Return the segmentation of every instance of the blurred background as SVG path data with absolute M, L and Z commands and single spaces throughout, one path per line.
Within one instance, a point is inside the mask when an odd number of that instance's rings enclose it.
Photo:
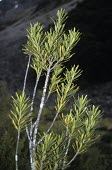
M 7 169 L 12 170 L 14 165 L 12 158 L 14 154 L 14 147 L 15 143 L 12 135 L 10 132 L 13 128 L 10 123 L 8 116 L 10 109 L 10 95 L 16 91 L 22 89 L 25 71 L 27 63 L 28 58 L 24 55 L 22 49 L 27 40 L 26 35 L 26 31 L 31 23 L 39 22 L 45 25 L 45 30 L 48 30 L 52 22 L 49 18 L 55 16 L 58 9 L 63 8 L 68 12 L 69 19 L 68 17 L 66 24 L 66 31 L 74 27 L 82 33 L 80 41 L 73 51 L 75 54 L 70 61 L 65 64 L 69 68 L 74 64 L 78 64 L 83 71 L 82 75 L 77 83 L 80 85 L 80 89 L 79 94 L 87 94 L 93 104 L 99 105 L 103 112 L 103 118 L 102 122 L 99 126 L 98 132 L 100 132 L 101 136 L 99 140 L 85 155 L 79 156 L 74 164 L 73 163 L 72 169 L 79 170 L 94 170 L 92 169 L 101 170 L 111 170 L 112 150 L 112 58 L 112 35 L 112 11 L 111 0 L 105 1 L 107 0 L 0 0 L 0 121 L 0 133 L 1 137 L 0 144 L 0 162 L 3 162 L 0 166 L 0 170 Z M 30 71 L 28 79 L 28 85 L 27 87 L 30 92 L 35 82 L 35 74 L 31 69 Z M 25 156 L 27 155 L 27 151 L 24 151 L 24 156 L 22 157 L 21 170 L 24 166 Z M 26 141 L 22 138 L 21 147 L 25 144 L 22 144 Z M 5 149 L 5 145 L 11 146 L 7 148 Z M 11 153 L 10 159 L 8 153 Z M 28 164 L 25 168 L 28 170 Z M 23 152 L 22 148 L 19 152 Z M 9 161 L 11 165 L 9 169 L 9 167 Z

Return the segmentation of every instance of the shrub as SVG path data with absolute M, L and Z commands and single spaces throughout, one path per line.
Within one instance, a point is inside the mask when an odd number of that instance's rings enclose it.
M 97 137 L 95 134 L 95 130 L 98 124 L 101 117 L 101 112 L 98 107 L 89 104 L 89 101 L 86 96 L 81 96 L 77 98 L 74 97 L 79 88 L 76 84 L 76 80 L 78 79 L 82 72 L 78 66 L 73 65 L 70 70 L 64 67 L 64 63 L 68 61 L 74 55 L 70 53 L 76 45 L 80 39 L 80 32 L 75 29 L 69 30 L 68 33 L 64 33 L 65 22 L 67 15 L 63 9 L 57 11 L 57 19 L 52 19 L 54 24 L 54 28 L 51 27 L 49 31 L 44 32 L 43 26 L 38 23 L 31 25 L 27 33 L 28 40 L 26 45 L 24 47 L 24 52 L 29 56 L 26 71 L 24 82 L 23 90 L 21 94 L 16 93 L 15 97 L 12 97 L 12 107 L 10 117 L 14 126 L 18 132 L 17 137 L 16 152 L 15 156 L 16 170 L 18 170 L 18 150 L 20 137 L 21 133 L 26 132 L 29 145 L 29 150 L 30 162 L 31 170 L 56 170 L 60 169 L 63 170 L 70 166 L 70 165 L 75 159 L 78 155 L 83 153 L 87 150 L 89 146 L 94 143 Z M 47 102 L 49 98 L 52 93 L 56 93 L 56 97 L 54 109 L 53 116 L 51 123 L 46 131 L 40 133 L 40 126 L 42 114 Z M 31 100 L 26 94 L 25 91 L 28 72 L 30 67 L 35 70 L 37 76 Z M 45 82 L 43 86 L 42 94 L 40 103 L 38 107 L 38 112 L 34 118 L 34 106 L 36 93 L 38 86 L 39 81 L 41 76 L 45 76 Z M 62 130 L 59 134 L 53 131 L 53 127 L 57 119 L 61 122 L 63 126 Z M 66 106 L 71 99 L 73 99 L 73 105 L 66 114 L 65 112 Z M 69 157 L 69 151 L 72 146 L 74 153 L 72 158 Z

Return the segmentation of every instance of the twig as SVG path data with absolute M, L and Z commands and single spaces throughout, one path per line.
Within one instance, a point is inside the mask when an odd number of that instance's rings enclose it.
M 64 146 L 66 149 L 64 158 L 63 163 L 63 168 L 65 166 L 66 162 L 66 157 L 68 153 L 71 140 L 72 139 L 69 139 L 67 145 L 68 146 Z M 68 132 L 69 132 L 67 127 L 66 130 L 66 136 L 68 139 Z
M 75 159 L 79 153 L 79 150 L 78 150 L 71 160 L 69 162 L 67 165 L 70 165 Z
M 40 144 L 40 142 L 42 142 L 45 137 L 45 135 L 49 133 L 49 132 L 53 126 L 56 120 L 59 113 L 60 112 L 57 112 L 50 126 L 43 137 L 38 141 L 36 145 Z
M 59 59 L 54 65 L 51 69 L 51 71 L 58 65 L 61 60 Z
M 28 129 L 27 124 L 26 127 L 26 133 L 29 141 L 31 142 L 31 140 Z

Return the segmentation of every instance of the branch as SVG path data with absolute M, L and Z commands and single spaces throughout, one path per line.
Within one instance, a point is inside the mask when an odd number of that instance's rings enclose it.
M 49 132 L 53 126 L 56 120 L 59 113 L 60 112 L 57 112 L 50 126 L 44 136 L 38 141 L 36 145 L 40 144 L 40 142 L 42 142 L 45 137 L 45 135 L 49 133 Z
M 78 150 L 71 160 L 69 162 L 67 165 L 70 165 L 75 159 L 79 153 L 79 150 Z
M 54 65 L 51 69 L 51 71 L 58 65 L 61 60 L 60 58 Z
M 37 133 L 38 132 L 38 128 L 41 115 L 44 105 L 46 93 L 47 89 L 48 83 L 50 72 L 50 65 L 49 68 L 48 68 L 46 77 L 45 82 L 43 89 L 43 92 L 41 100 L 40 107 L 37 118 L 37 119 L 35 123 L 34 122 L 35 126 L 33 138 L 33 143 L 35 147 Z
M 53 71 L 54 68 L 58 65 L 61 60 L 62 59 L 59 59 L 50 70 Z M 45 103 L 47 102 L 51 94 L 52 90 L 53 89 L 51 89 L 48 94 L 46 98 Z
M 31 142 L 31 140 L 28 129 L 27 124 L 26 127 L 26 133 L 29 141 Z
M 26 71 L 24 79 L 23 92 L 25 92 L 26 82 L 27 77 L 30 64 L 31 56 L 30 54 L 28 61 Z
M 17 142 L 16 145 L 16 149 L 15 160 L 16 166 L 16 170 L 18 170 L 18 149 L 20 136 L 20 127 L 18 130 Z
M 41 68 L 40 75 L 37 77 L 34 89 L 33 94 L 31 105 L 30 112 L 30 120 L 31 118 L 30 125 L 30 137 L 32 134 L 33 128 L 32 119 L 32 115 L 34 108 L 34 102 L 37 88 L 38 84 L 42 71 L 42 70 Z
M 67 145 L 65 154 L 63 162 L 63 168 L 65 166 L 66 162 L 66 157 L 68 153 L 71 140 L 72 139 L 69 139 Z M 68 127 L 66 130 L 66 139 L 68 136 Z M 64 147 L 65 147 L 65 146 L 64 145 Z

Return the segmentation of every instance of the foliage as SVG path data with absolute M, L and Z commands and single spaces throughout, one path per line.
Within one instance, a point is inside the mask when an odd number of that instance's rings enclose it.
M 17 138 L 15 160 L 16 166 L 16 170 L 20 169 L 19 168 L 18 163 L 18 156 L 19 146 L 21 131 L 26 131 L 29 147 L 30 162 L 31 170 L 41 170 L 45 169 L 54 170 L 62 169 L 63 170 L 70 166 L 77 156 L 78 155 L 83 153 L 94 143 L 96 139 L 95 130 L 100 120 L 101 116 L 101 112 L 98 107 L 95 107 L 94 105 L 90 105 L 86 95 L 85 98 L 83 95 L 77 99 L 74 96 L 79 88 L 76 83 L 76 81 L 82 73 L 78 66 L 73 65 L 71 69 L 69 70 L 64 67 L 64 63 L 68 61 L 73 55 L 71 52 L 76 45 L 80 39 L 80 32 L 75 29 L 69 30 L 68 33 L 64 33 L 65 22 L 67 15 L 63 9 L 57 11 L 57 19 L 52 19 L 54 24 L 54 28 L 50 28 L 49 32 L 43 30 L 43 26 L 38 23 L 31 25 L 27 33 L 28 40 L 26 45 L 24 47 L 24 53 L 29 56 L 24 82 L 23 90 L 21 94 L 16 93 L 16 98 L 12 97 L 12 103 L 13 103 L 10 115 L 10 117 L 14 126 L 18 132 Z M 49 127 L 45 131 L 40 133 L 40 126 L 43 110 L 50 96 L 54 92 L 56 93 L 56 97 L 54 109 L 54 116 L 51 122 Z M 30 103 L 29 97 L 27 98 L 25 93 L 27 76 L 30 67 L 35 71 L 37 76 L 32 97 Z M 45 75 L 45 81 L 43 87 L 40 104 L 39 104 L 37 113 L 34 120 L 34 106 L 36 93 L 39 81 L 41 76 Z M 53 131 L 53 127 L 56 122 L 59 118 L 64 126 L 62 131 L 58 134 Z M 73 105 L 70 109 L 68 113 L 64 113 L 66 107 L 69 101 L 74 98 Z M 71 146 L 74 151 L 74 154 L 72 158 L 68 156 Z
M 102 120 L 102 125 L 101 123 L 102 131 L 100 131 L 96 132 L 102 136 L 97 141 L 97 143 L 92 146 L 87 152 L 78 156 L 77 158 L 68 169 L 71 170 L 88 170 L 86 169 L 92 170 L 96 169 L 101 170 L 111 170 L 112 150 L 111 146 L 112 140 L 111 122 L 110 118 L 106 119 L 108 118 Z M 13 128 L 7 116 L 7 113 L 9 113 L 10 107 L 8 107 L 10 102 L 9 98 L 10 94 L 8 89 L 6 85 L 6 83 L 2 82 L 0 86 L 1 87 L 0 95 L 2 92 L 1 98 L 0 107 L 2 110 L 2 114 L 0 114 L 0 137 L 1 135 L 0 142 L 0 170 L 10 170 L 15 169 L 14 156 L 15 152 L 16 138 L 16 130 L 13 130 Z M 26 140 L 25 135 L 24 137 L 22 133 L 22 137 L 20 141 L 20 149 L 19 153 L 20 157 L 19 168 L 22 169 L 29 170 L 30 168 L 29 163 L 28 152 L 28 148 L 26 148 Z M 42 115 L 42 119 L 45 121 L 41 121 L 42 123 L 40 127 L 41 133 L 41 135 L 43 130 L 44 132 L 48 126 L 49 128 L 50 120 L 51 122 L 50 115 L 52 118 L 53 114 L 51 114 L 55 111 L 52 105 L 49 107 L 47 106 L 44 111 L 44 115 Z M 52 130 L 58 133 L 65 129 L 62 123 L 58 121 L 56 121 L 55 125 Z M 74 154 L 71 148 L 70 147 L 69 156 L 71 158 Z M 5 103 L 4 108 L 2 106 L 2 101 L 6 102 Z M 37 113 L 37 110 L 34 110 L 35 114 Z M 65 109 L 66 113 L 67 115 L 67 111 Z M 106 130 L 105 126 L 106 128 L 107 126 L 107 132 Z M 25 141 L 22 139 L 25 138 Z M 3 89 L 2 87 L 3 84 Z M 4 89 L 3 91 L 1 90 Z
M 12 117 L 10 116 L 9 116 L 11 119 L 13 124 L 16 129 L 16 130 L 20 129 L 20 131 L 24 130 L 25 126 L 25 123 L 29 123 L 27 122 L 31 120 L 29 120 L 30 118 L 30 114 L 27 113 L 29 113 L 29 109 L 31 105 L 30 104 L 29 97 L 28 99 L 25 95 L 25 93 L 23 93 L 19 96 L 16 92 L 16 98 L 12 97 L 13 101 L 11 113 Z
M 48 170 L 57 169 L 61 169 L 62 165 L 63 167 L 62 160 L 64 160 L 64 156 L 65 148 L 63 146 L 65 145 L 63 145 L 66 141 L 64 137 L 64 136 L 56 134 L 55 134 L 52 132 L 48 134 L 42 134 L 46 136 L 45 137 L 44 141 L 41 142 L 37 147 L 36 160 L 35 165 L 36 163 L 36 169 L 44 169 Z M 52 156 L 52 160 L 51 158 Z
M 74 165 L 72 165 L 71 169 L 80 170 L 92 170 L 96 169 L 101 170 L 111 170 L 112 168 L 111 164 L 112 154 L 112 150 L 111 146 L 112 140 L 112 132 L 110 131 L 104 132 L 103 130 L 103 135 L 101 131 L 97 132 L 101 134 L 102 134 L 102 138 L 101 136 L 100 138 L 97 142 L 97 143 L 92 146 L 86 153 L 79 156 L 77 160 L 76 160 Z
M 0 84 L 0 163 L 0 170 L 10 170 L 14 169 L 15 165 L 15 162 L 13 161 L 15 153 L 16 137 L 16 130 L 14 130 L 10 120 L 9 117 L 9 115 L 11 107 L 11 95 L 7 86 L 6 82 L 1 81 Z M 27 144 L 25 136 L 22 135 L 21 138 L 20 142 L 19 153 L 22 153 L 21 158 L 21 163 L 19 165 L 20 169 L 23 169 L 25 164 L 27 169 L 28 169 L 29 165 L 29 161 L 28 161 L 25 163 L 26 158 L 27 160 L 28 149 L 24 147 Z

